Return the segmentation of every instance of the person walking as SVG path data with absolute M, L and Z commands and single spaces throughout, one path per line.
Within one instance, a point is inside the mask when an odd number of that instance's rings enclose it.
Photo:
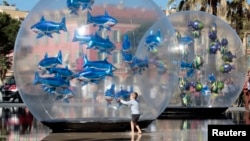
M 139 134 L 142 134 L 142 132 L 138 124 L 138 121 L 140 117 L 140 114 L 139 103 L 137 99 L 138 97 L 138 93 L 136 92 L 132 92 L 130 95 L 130 100 L 128 101 L 122 100 L 124 99 L 119 99 L 119 100 L 122 104 L 129 105 L 131 108 L 131 123 L 130 121 L 131 127 L 131 133 L 134 134 L 134 132 L 135 126 Z

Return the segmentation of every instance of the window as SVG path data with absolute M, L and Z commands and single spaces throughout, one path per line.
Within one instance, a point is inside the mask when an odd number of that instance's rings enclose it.
M 118 30 L 113 30 L 112 33 L 112 40 L 115 42 L 120 42 L 120 31 Z
M 119 58 L 118 54 L 119 56 L 118 52 L 112 52 L 112 61 L 115 65 L 116 64 L 118 63 L 118 59 Z

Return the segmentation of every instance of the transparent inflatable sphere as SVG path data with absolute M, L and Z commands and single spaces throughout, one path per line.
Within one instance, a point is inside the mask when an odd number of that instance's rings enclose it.
M 151 57 L 140 58 L 136 53 L 153 46 L 170 46 L 169 42 L 162 39 L 170 39 L 175 37 L 174 29 L 161 10 L 157 5 L 150 0 L 128 0 L 124 1 L 110 0 L 88 0 L 84 1 L 74 0 L 41 0 L 37 4 L 29 13 L 29 14 L 23 22 L 18 34 L 16 41 L 14 55 L 14 67 L 15 77 L 22 99 L 36 118 L 42 121 L 70 120 L 87 122 L 96 121 L 101 122 L 131 120 L 130 108 L 120 103 L 118 99 L 129 100 L 130 93 L 135 91 L 139 94 L 138 99 L 140 103 L 141 113 L 140 120 L 154 119 L 158 117 L 165 108 L 170 99 L 172 93 L 160 92 L 160 89 L 167 89 L 168 83 L 161 87 L 160 82 L 156 82 L 157 88 L 148 87 L 149 76 L 147 74 L 156 72 L 155 69 L 162 69 L 161 75 L 165 75 L 167 68 L 167 54 L 162 54 L 163 56 L 156 55 L 153 61 Z M 149 34 L 149 29 L 154 29 L 153 34 Z M 154 69 L 148 69 L 154 64 Z M 152 80 L 156 81 L 159 75 Z
M 168 16 L 175 29 L 177 40 L 178 40 L 179 64 L 180 69 L 178 79 L 178 86 L 169 105 L 171 107 L 201 107 L 205 108 L 212 107 L 228 107 L 232 105 L 241 92 L 244 84 L 247 67 L 246 57 L 242 42 L 235 30 L 227 23 L 221 19 L 208 13 L 197 11 L 186 11 L 174 13 Z

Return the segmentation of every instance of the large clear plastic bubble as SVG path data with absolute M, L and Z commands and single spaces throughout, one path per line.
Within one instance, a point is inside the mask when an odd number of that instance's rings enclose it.
M 176 37 L 178 38 L 179 46 L 178 50 L 180 58 L 179 64 L 180 68 L 179 75 L 178 87 L 177 87 L 169 105 L 169 107 L 184 107 L 182 108 L 191 107 L 205 108 L 212 107 L 228 107 L 232 105 L 241 92 L 244 83 L 247 70 L 246 57 L 242 42 L 238 35 L 232 27 L 221 19 L 220 18 L 204 12 L 196 11 L 184 11 L 172 14 L 168 16 L 176 31 Z
M 117 99 L 121 98 L 125 100 L 129 100 L 129 94 L 134 91 L 138 92 L 141 110 L 141 115 L 140 120 L 153 120 L 158 117 L 165 108 L 170 100 L 173 90 L 165 79 L 168 74 L 175 70 L 170 58 L 166 49 L 174 44 L 174 40 L 175 34 L 174 29 L 166 17 L 158 6 L 150 0 L 128 0 L 124 1 L 110 0 L 89 0 L 84 1 L 74 0 L 41 0 L 37 4 L 29 13 L 29 14 L 23 22 L 17 37 L 16 42 L 14 56 L 14 67 L 15 77 L 22 99 L 36 118 L 42 121 L 54 121 L 62 119 L 89 122 L 93 121 L 104 122 L 113 121 L 130 120 L 130 108 L 120 104 Z M 158 49 L 164 51 L 158 56 L 156 52 L 153 59 L 144 52 L 142 57 L 135 55 L 141 51 L 149 51 L 154 52 Z M 172 84 L 176 84 L 178 79 L 172 78 Z M 153 50 L 147 50 L 151 46 Z

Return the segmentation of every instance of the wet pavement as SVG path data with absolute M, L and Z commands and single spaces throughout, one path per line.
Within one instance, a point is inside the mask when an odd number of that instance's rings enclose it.
M 59 133 L 54 133 L 47 127 L 35 119 L 25 106 L 24 104 L 20 104 L 0 103 L 0 117 L 1 121 L 0 126 L 0 141 L 66 141 L 122 141 L 187 141 L 207 141 L 208 135 L 208 125 L 215 125 L 219 124 L 232 125 L 250 125 L 250 112 L 245 110 L 243 107 L 230 107 L 225 113 L 225 119 L 185 119 L 187 118 L 179 119 L 157 119 L 144 130 L 143 134 L 137 134 L 131 135 L 129 131 L 123 132 L 81 132 Z

